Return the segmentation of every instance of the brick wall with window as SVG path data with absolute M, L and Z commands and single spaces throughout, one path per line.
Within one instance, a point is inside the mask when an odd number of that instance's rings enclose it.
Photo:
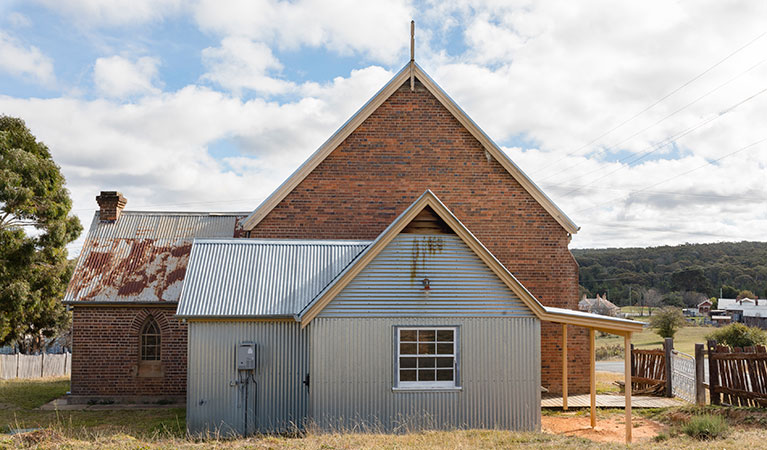
M 416 92 L 411 92 L 407 82 L 386 101 L 260 222 L 250 235 L 257 238 L 375 239 L 398 215 L 427 189 L 431 189 L 505 266 L 545 305 L 578 309 L 578 265 L 568 249 L 569 235 L 481 145 L 420 83 L 416 83 Z M 561 392 L 561 326 L 542 323 L 542 383 L 553 392 Z M 588 392 L 588 343 L 586 329 L 570 327 L 568 334 L 570 366 L 570 393 Z
M 73 311 L 73 330 L 71 392 L 73 396 L 113 397 L 118 396 L 132 397 L 153 396 L 159 399 L 163 397 L 180 397 L 185 394 L 186 378 L 186 360 L 187 326 L 174 318 L 176 304 L 153 307 L 128 307 L 74 306 Z

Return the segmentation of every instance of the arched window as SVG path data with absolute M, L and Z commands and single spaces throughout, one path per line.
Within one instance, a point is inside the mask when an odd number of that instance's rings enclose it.
M 145 323 L 140 332 L 140 361 L 160 361 L 161 336 L 160 329 L 156 321 L 150 317 Z

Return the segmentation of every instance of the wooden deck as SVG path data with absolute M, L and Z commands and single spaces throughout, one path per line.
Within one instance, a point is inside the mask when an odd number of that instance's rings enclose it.
M 674 398 L 669 398 L 649 396 L 632 396 L 632 408 L 661 408 L 686 405 L 684 401 Z M 625 408 L 625 395 L 616 395 L 598 394 L 596 397 L 596 406 L 602 408 Z M 583 395 L 574 395 L 568 396 L 568 408 L 586 408 L 590 407 L 590 395 L 587 394 Z M 541 408 L 562 408 L 562 397 L 543 395 L 541 401 Z

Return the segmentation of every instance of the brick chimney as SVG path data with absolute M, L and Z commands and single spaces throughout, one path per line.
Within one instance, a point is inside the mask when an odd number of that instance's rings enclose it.
M 115 222 L 119 217 L 121 212 L 127 203 L 127 199 L 120 192 L 114 191 L 101 191 L 100 195 L 95 198 L 98 203 L 100 208 L 99 215 L 101 222 Z

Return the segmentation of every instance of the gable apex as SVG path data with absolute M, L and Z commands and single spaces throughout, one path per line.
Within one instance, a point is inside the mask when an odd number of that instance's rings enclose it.
M 616 334 L 625 335 L 642 330 L 643 324 L 639 322 L 560 308 L 546 307 L 517 280 L 473 234 L 439 199 L 431 190 L 427 190 L 396 219 L 329 284 L 293 318 L 304 328 L 369 264 L 385 249 L 420 212 L 429 207 L 437 214 L 480 259 L 540 320 L 584 326 Z
M 243 221 L 243 230 L 248 231 L 252 230 L 282 201 L 353 132 L 409 79 L 412 71 L 415 77 L 482 146 L 522 187 L 553 218 L 570 234 L 576 234 L 579 228 L 482 130 L 415 62 L 409 62 L 394 77 L 323 144 Z

